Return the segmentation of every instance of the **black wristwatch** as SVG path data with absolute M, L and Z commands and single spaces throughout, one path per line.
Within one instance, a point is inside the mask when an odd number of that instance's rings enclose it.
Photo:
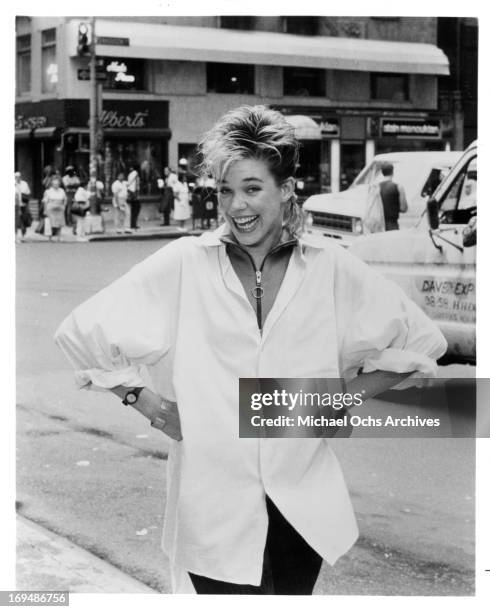
M 144 387 L 136 387 L 127 391 L 122 401 L 123 405 L 134 405 L 137 401 L 141 392 L 142 391 Z

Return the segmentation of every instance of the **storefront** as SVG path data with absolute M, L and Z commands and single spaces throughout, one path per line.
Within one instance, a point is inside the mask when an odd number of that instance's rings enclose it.
M 435 112 L 410 112 L 380 111 L 376 109 L 344 109 L 336 111 L 307 107 L 273 106 L 285 114 L 294 127 L 300 143 L 300 164 L 297 171 L 298 183 L 306 196 L 312 194 L 346 189 L 375 154 L 400 151 L 423 151 L 448 149 L 453 130 L 450 116 Z
M 68 164 L 74 166 L 82 180 L 88 178 L 89 158 L 89 131 L 88 127 L 89 101 L 82 99 L 67 99 L 16 104 L 15 166 L 21 171 L 31 186 L 35 198 L 43 197 L 43 176 L 50 166 L 62 173 Z M 158 197 L 157 180 L 168 160 L 168 142 L 170 135 L 168 124 L 168 101 L 134 101 L 110 99 L 104 101 L 99 120 L 101 128 L 98 152 L 98 174 L 108 192 L 118 173 L 122 172 L 127 175 L 132 165 L 140 171 L 142 197 Z

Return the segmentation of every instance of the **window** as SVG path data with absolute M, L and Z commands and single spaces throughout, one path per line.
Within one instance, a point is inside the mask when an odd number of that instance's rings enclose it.
M 291 16 L 289 17 L 285 17 L 285 31 L 288 33 L 302 35 L 316 35 L 318 32 L 318 26 L 319 18 L 312 16 Z
M 325 70 L 321 69 L 309 68 L 285 67 L 283 70 L 283 87 L 284 95 L 299 96 L 326 96 L 325 75 Z
M 211 93 L 223 93 L 250 94 L 254 94 L 254 66 L 241 64 L 207 63 L 207 91 Z
M 145 69 L 146 65 L 145 60 L 141 59 L 103 57 L 100 61 L 102 65 L 102 69 L 107 75 L 107 79 L 103 84 L 103 90 L 109 90 L 140 91 L 146 89 Z
M 220 16 L 220 27 L 226 29 L 252 30 L 254 26 L 254 17 L 250 16 Z
M 457 176 L 445 198 L 442 202 L 440 207 L 441 215 L 440 222 L 448 224 L 467 224 L 476 213 L 477 202 L 476 198 L 477 182 L 477 170 L 476 157 L 473 157 Z
M 58 73 L 58 66 L 56 60 L 56 28 L 41 31 L 42 52 L 42 56 L 41 60 L 42 64 L 42 93 L 53 93 L 57 91 Z
M 390 101 L 396 102 L 407 101 L 409 98 L 408 75 L 404 74 L 372 73 L 371 76 L 371 95 L 372 99 Z
M 17 37 L 16 64 L 16 82 L 17 96 L 30 91 L 31 87 L 31 35 L 25 35 Z

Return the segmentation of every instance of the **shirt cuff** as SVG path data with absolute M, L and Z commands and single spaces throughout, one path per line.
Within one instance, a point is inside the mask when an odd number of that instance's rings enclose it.
M 363 367 L 363 373 L 369 373 L 378 370 L 399 373 L 403 373 L 414 372 L 417 377 L 437 377 L 437 365 L 436 360 L 420 353 L 401 349 L 388 348 L 381 351 L 374 352 L 364 360 Z
M 79 370 L 75 371 L 75 381 L 79 388 L 84 388 L 94 390 L 104 390 L 111 389 L 117 386 L 132 387 L 144 387 L 146 384 L 142 376 L 138 366 L 132 365 L 128 367 L 120 370 L 108 371 L 100 369 L 95 369 Z

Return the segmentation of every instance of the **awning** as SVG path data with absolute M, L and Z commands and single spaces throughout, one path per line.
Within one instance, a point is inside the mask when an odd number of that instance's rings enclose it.
M 36 139 L 53 139 L 59 136 L 61 132 L 61 128 L 57 127 L 45 127 L 41 128 L 36 128 L 33 132 L 33 137 Z
M 167 128 L 104 128 L 103 131 L 104 136 L 122 138 L 160 139 L 170 140 L 171 136 L 171 130 Z
M 32 135 L 32 129 L 19 129 L 15 130 L 15 140 L 18 141 L 25 141 L 30 139 Z
M 449 65 L 447 57 L 437 46 L 431 44 L 320 36 L 304 36 L 271 32 L 230 30 L 214 28 L 169 25 L 100 19 L 96 20 L 96 37 L 104 37 L 104 44 L 96 44 L 96 55 L 101 56 L 130 57 L 152 59 L 193 61 L 200 62 L 223 62 L 264 65 L 309 67 L 342 70 L 390 72 L 441 75 L 449 75 Z M 68 48 L 71 57 L 76 56 L 78 20 L 71 20 L 68 25 Z
M 302 115 L 291 115 L 286 117 L 287 122 L 291 124 L 295 129 L 296 138 L 300 140 L 322 140 L 322 135 L 320 126 L 310 117 Z

